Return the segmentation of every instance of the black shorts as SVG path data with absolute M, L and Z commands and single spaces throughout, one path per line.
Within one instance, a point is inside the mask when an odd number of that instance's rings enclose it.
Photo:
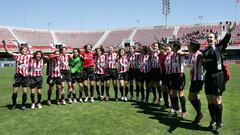
M 48 76 L 47 81 L 48 84 L 50 85 L 59 84 L 60 85 L 62 81 L 61 77 L 52 77 Z
M 61 73 L 62 78 L 61 76 L 62 81 L 61 79 L 62 82 L 68 81 L 66 82 L 71 82 L 71 74 L 70 70 L 62 70 Z
M 86 67 L 88 68 L 83 68 L 82 73 L 82 79 L 85 80 L 89 80 L 87 79 L 91 80 L 94 80 L 95 78 L 95 74 L 94 67 Z
M 42 86 L 43 80 L 42 76 L 38 76 L 36 77 L 30 77 L 30 79 L 29 83 L 30 89 L 37 88 L 38 89 L 42 89 Z
M 203 85 L 203 80 L 199 80 L 195 81 L 191 81 L 190 87 L 189 91 L 192 93 L 199 93 L 200 90 L 201 92 Z
M 74 82 L 81 83 L 83 79 L 82 78 L 82 74 L 80 73 L 72 73 L 71 76 L 71 80 L 72 84 L 76 83 Z
M 176 90 L 184 90 L 185 86 L 185 74 L 183 73 L 179 74 L 181 73 L 174 73 L 176 74 L 171 74 L 171 89 Z
M 134 80 L 134 78 L 137 82 L 139 79 L 140 73 L 139 69 L 136 69 L 130 68 L 128 74 L 128 80 Z
M 118 76 L 118 80 L 121 80 L 128 81 L 128 73 L 127 72 L 125 73 L 119 73 Z
M 105 74 L 106 80 L 108 80 L 112 79 L 113 80 L 117 80 L 118 78 L 118 76 L 117 69 L 105 69 Z
M 171 88 L 171 75 L 169 74 L 162 73 L 162 80 L 161 78 L 162 82 L 162 85 L 167 86 L 170 90 Z
M 20 87 L 20 86 L 24 87 L 28 87 L 29 85 L 29 77 L 28 76 L 24 76 L 21 74 L 17 74 L 17 72 L 14 76 L 14 80 L 13 87 Z
M 151 72 L 144 73 L 140 72 L 140 74 L 139 81 L 144 82 L 142 81 L 150 82 L 151 76 Z
M 158 68 L 152 68 L 151 71 L 151 81 L 160 81 L 161 80 L 161 76 L 160 69 Z
M 213 73 L 212 74 L 206 73 L 205 78 L 205 91 L 206 95 L 209 95 L 222 96 L 222 95 L 225 90 L 225 85 L 224 74 L 222 70 L 221 72 Z
M 95 81 L 99 81 L 104 82 L 105 78 L 105 75 L 103 74 L 95 74 Z

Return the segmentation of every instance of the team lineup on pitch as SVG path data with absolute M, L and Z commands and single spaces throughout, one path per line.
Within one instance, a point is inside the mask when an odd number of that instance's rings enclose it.
M 185 57 L 189 56 L 188 64 L 190 71 L 190 79 L 191 81 L 188 98 L 196 112 L 195 118 L 191 123 L 197 127 L 204 116 L 202 112 L 201 101 L 199 97 L 199 93 L 204 85 L 205 92 L 207 99 L 209 112 L 211 119 L 208 129 L 214 133 L 219 134 L 223 127 L 222 120 L 222 96 L 225 89 L 225 83 L 230 79 L 230 73 L 227 65 L 223 63 L 223 59 L 222 55 L 227 47 L 230 40 L 232 31 L 235 29 L 236 23 L 229 22 L 226 29 L 226 36 L 220 41 L 216 41 L 216 35 L 210 32 L 207 37 L 208 46 L 201 52 L 200 50 L 200 43 L 196 40 L 191 40 L 188 46 L 188 52 L 181 51 L 181 42 L 176 39 L 168 43 L 158 40 L 149 47 L 139 43 L 132 46 L 127 44 L 117 50 L 113 45 L 108 48 L 99 47 L 94 50 L 90 44 L 85 45 L 83 52 L 76 48 L 72 49 L 72 54 L 67 53 L 67 48 L 62 46 L 49 55 L 45 55 L 42 51 L 31 52 L 26 44 L 19 46 L 19 52 L 17 53 L 8 50 L 7 43 L 3 39 L 4 50 L 16 60 L 16 71 L 14 78 L 11 110 L 15 110 L 17 106 L 17 97 L 20 86 L 22 88 L 22 104 L 21 109 L 26 110 L 27 95 L 28 87 L 31 89 L 31 109 L 35 109 L 36 105 L 40 109 L 42 109 L 42 97 L 43 71 L 44 63 L 47 63 L 47 83 L 49 86 L 47 94 L 47 105 L 51 107 L 52 103 L 51 97 L 54 87 L 56 92 L 56 105 L 66 105 L 65 96 L 65 82 L 67 82 L 67 100 L 69 104 L 80 102 L 95 102 L 94 95 L 95 88 L 99 100 L 110 101 L 110 87 L 112 84 L 114 91 L 114 99 L 116 102 L 120 101 L 133 101 L 134 83 L 136 92 L 135 99 L 136 103 L 149 103 L 149 96 L 152 91 L 153 97 L 152 103 L 157 102 L 159 105 L 162 99 L 164 103 L 161 109 L 169 111 L 169 116 L 183 120 L 187 117 L 186 100 L 184 92 L 186 80 L 184 71 L 185 63 Z M 79 98 L 77 102 L 76 89 L 79 89 Z M 35 101 L 35 90 L 37 94 L 37 104 Z M 130 90 L 130 98 L 127 97 Z M 120 91 L 120 99 L 119 96 L 118 91 Z M 83 99 L 83 92 L 85 96 Z M 90 96 L 88 93 L 90 90 Z
M 187 0 L 183 1 L 175 0 L 89 0 L 85 1 L 77 0 L 60 1 L 56 0 L 7 0 L 1 1 L 0 24 L 0 135 L 240 135 L 240 91 L 240 70 L 240 0 L 203 0 L 197 1 Z

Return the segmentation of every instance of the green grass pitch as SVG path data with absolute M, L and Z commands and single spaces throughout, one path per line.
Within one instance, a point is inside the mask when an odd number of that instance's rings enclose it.
M 50 107 L 43 105 L 42 109 L 31 110 L 29 104 L 26 112 L 19 109 L 12 111 L 7 108 L 11 105 L 12 84 L 13 80 L 14 68 L 0 68 L 0 134 L 3 135 L 49 135 L 85 135 L 83 134 L 91 135 L 95 134 L 108 135 L 158 135 L 162 134 L 193 135 L 191 134 L 201 135 L 214 134 L 207 129 L 210 119 L 208 112 L 206 98 L 203 90 L 201 93 L 202 105 L 202 109 L 205 116 L 199 126 L 192 126 L 191 121 L 195 118 L 195 113 L 189 101 L 187 101 L 187 108 L 188 114 L 185 120 L 180 120 L 175 118 L 169 117 L 167 112 L 160 110 L 158 105 L 152 104 L 137 104 L 134 102 L 126 102 L 117 101 L 119 102 L 109 101 L 111 102 L 97 101 L 94 103 L 77 103 L 58 106 L 54 104 Z M 223 113 L 223 119 L 224 127 L 221 134 L 228 135 L 236 135 L 240 134 L 240 65 L 230 65 L 231 79 L 227 84 L 227 88 L 223 97 L 224 108 Z M 189 82 L 189 72 L 186 68 L 187 83 L 185 92 L 186 98 L 188 94 Z M 43 100 L 46 100 L 47 88 L 46 82 L 43 86 Z M 21 104 L 21 92 L 18 93 L 18 104 Z M 30 95 L 28 91 L 28 103 L 30 103 Z M 53 94 L 53 98 L 55 98 L 55 91 Z M 111 93 L 113 96 L 113 91 L 111 88 Z M 44 76 L 44 83 L 46 79 Z

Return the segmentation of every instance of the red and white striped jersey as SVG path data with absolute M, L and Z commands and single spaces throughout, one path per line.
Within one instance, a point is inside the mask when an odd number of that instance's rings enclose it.
M 61 77 L 61 72 L 60 68 L 61 64 L 61 60 L 59 59 L 60 60 L 54 59 L 50 59 L 52 60 L 48 63 L 51 64 L 49 66 L 50 76 L 53 77 Z
M 31 59 L 30 66 L 30 76 L 34 77 L 38 76 L 42 76 L 43 66 L 44 62 L 43 59 L 39 60 L 39 61 L 35 59 Z
M 173 54 L 173 52 L 170 52 L 166 54 L 165 57 L 164 63 L 165 67 L 165 73 L 167 74 L 171 74 L 172 73 L 172 69 L 171 58 Z
M 105 55 L 106 59 L 106 65 L 107 63 L 106 68 L 112 69 L 116 69 L 117 55 L 117 53 L 111 53 L 113 54 L 108 53 L 105 54 L 106 56 Z
M 25 55 L 13 53 L 13 56 L 16 61 L 16 73 L 18 74 L 22 74 L 24 76 L 28 76 L 29 72 L 29 67 L 30 61 L 32 57 L 33 56 L 28 54 L 26 55 Z
M 160 69 L 161 73 L 165 73 L 166 71 L 165 62 L 164 64 L 166 56 L 167 55 L 165 55 L 162 53 L 159 54 L 159 59 Z
M 133 69 L 139 69 L 140 57 L 140 53 L 132 53 L 134 54 L 129 53 L 128 55 L 129 67 Z
M 118 67 L 118 73 L 126 73 L 128 71 L 129 65 L 128 66 L 129 62 L 128 64 L 128 58 L 125 56 L 121 56 L 123 57 L 119 57 L 117 61 Z
M 172 66 L 172 73 L 184 73 L 184 65 L 185 67 L 184 59 L 185 57 L 179 54 L 175 53 L 174 52 L 171 58 Z
M 65 54 L 67 55 L 63 55 L 59 56 L 61 57 L 61 68 L 60 66 L 61 70 L 69 70 L 70 69 L 69 64 L 69 62 L 68 62 L 71 57 L 71 54 Z
M 97 56 L 96 54 L 94 58 L 95 68 L 95 74 L 104 74 L 105 64 L 105 55 Z
M 199 51 L 196 52 L 191 54 L 190 55 L 189 61 L 190 71 L 190 77 L 192 81 L 201 80 L 203 80 L 204 79 L 203 70 L 202 54 L 200 51 Z
M 152 71 L 151 70 L 151 59 L 150 55 L 146 54 L 148 55 L 141 55 L 140 60 L 140 72 L 145 73 Z
M 151 54 L 151 60 L 152 68 L 160 68 L 160 62 L 159 57 L 160 51 L 153 51 Z

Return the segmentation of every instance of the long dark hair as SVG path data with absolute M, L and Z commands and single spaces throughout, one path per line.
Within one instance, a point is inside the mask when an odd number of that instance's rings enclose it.
M 76 49 L 78 53 L 79 56 L 80 52 L 80 49 L 77 48 L 73 48 L 73 53 Z
M 145 55 L 149 53 L 150 51 L 149 47 L 145 46 L 142 46 L 141 48 L 141 52 L 140 50 L 141 54 L 143 51 L 144 55 Z
M 67 50 L 67 48 L 65 47 L 60 47 L 59 50 L 60 53 L 62 53 L 64 48 Z
M 36 59 L 36 55 L 39 53 L 41 53 L 41 59 L 43 59 L 43 55 L 42 51 L 36 51 L 33 56 L 33 59 Z
M 122 57 L 121 52 L 121 50 L 124 50 L 126 56 L 126 49 L 124 48 L 119 48 L 118 53 L 119 58 Z
M 84 50 L 86 51 L 87 50 L 87 46 L 90 46 L 92 50 L 92 45 L 91 44 L 87 44 L 85 45 L 84 46 Z

